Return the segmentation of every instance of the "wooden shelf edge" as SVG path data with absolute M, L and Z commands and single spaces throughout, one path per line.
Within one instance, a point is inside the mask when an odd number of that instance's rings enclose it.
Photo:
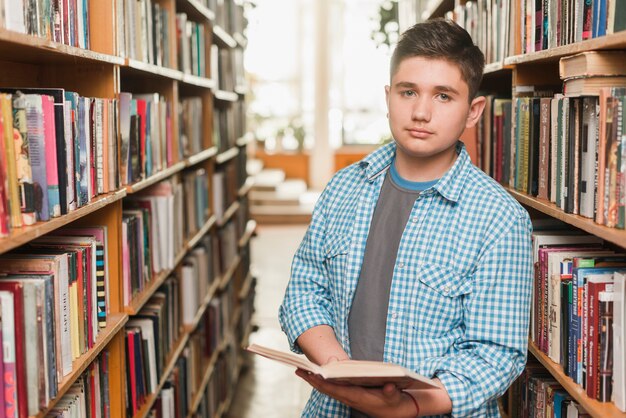
M 232 36 L 235 41 L 239 47 L 244 48 L 246 48 L 247 44 L 247 40 L 245 36 L 242 34 L 238 32 L 234 32 Z
M 216 85 L 214 80 L 210 78 L 203 77 L 190 74 L 183 73 L 181 81 L 184 83 L 203 88 L 210 89 L 214 89 Z
M 193 237 L 187 242 L 186 247 L 187 251 L 191 250 L 202 238 L 216 223 L 216 219 L 215 215 L 211 215 L 209 218 Z
M 166 67 L 159 66 L 134 59 L 128 58 L 125 61 L 124 66 L 131 69 L 167 78 L 179 81 L 182 81 L 183 77 L 183 73 L 178 70 Z
M 244 147 L 250 144 L 254 139 L 254 134 L 250 132 L 248 132 L 241 137 L 236 140 L 236 145 L 239 147 Z
M 174 346 L 173 350 L 169 354 L 156 391 L 149 395 L 147 399 L 136 414 L 131 418 L 143 418 L 147 417 L 160 392 L 167 380 L 186 344 L 189 338 L 189 334 L 183 333 L 180 337 L 178 342 Z
M 241 301 L 245 299 L 248 295 L 250 291 L 253 280 L 253 275 L 251 271 L 249 271 L 246 277 L 238 295 L 238 299 Z
M 163 270 L 157 274 L 156 278 L 149 282 L 147 287 L 133 298 L 130 305 L 125 307 L 125 312 L 132 316 L 138 314 L 141 309 L 154 293 L 172 273 L 180 263 L 188 251 L 185 245 L 176 256 L 174 260 L 174 268 Z
M 75 59 L 77 58 L 106 64 L 123 65 L 124 59 L 117 56 L 86 49 L 79 48 L 56 42 L 40 37 L 32 35 L 20 33 L 8 30 L 4 28 L 0 28 L 0 42 L 8 43 L 29 49 L 33 51 L 39 51 L 56 55 L 60 57 L 65 57 L 70 56 Z
M 231 280 L 241 260 L 240 256 L 238 254 L 222 277 L 220 281 L 219 288 L 220 292 L 224 290 Z
M 204 395 L 204 391 L 216 366 L 218 357 L 223 349 L 222 343 L 215 348 L 215 349 L 211 356 L 211 357 L 207 366 L 201 382 L 196 393 L 193 395 L 192 400 L 188 413 L 188 417 L 192 417 L 195 413 Z
M 194 8 L 197 12 L 203 15 L 207 20 L 214 21 L 215 19 L 215 13 L 211 10 L 196 0 L 184 0 L 187 4 Z
M 576 54 L 585 51 L 601 49 L 609 49 L 622 48 L 626 47 L 626 31 L 622 31 L 616 33 L 575 43 L 561 46 L 549 49 L 531 53 L 512 56 L 505 59 L 505 65 L 511 65 L 531 63 L 543 61 L 555 60 L 565 56 Z
M 35 417 L 40 418 L 44 418 L 47 414 L 58 402 L 71 387 L 74 382 L 78 379 L 87 368 L 104 349 L 117 333 L 121 330 L 128 320 L 128 315 L 124 313 L 119 313 L 115 314 L 110 314 L 107 319 L 107 326 L 100 333 L 93 347 L 86 353 L 82 355 L 72 363 L 72 371 L 69 375 L 65 376 L 58 386 L 58 392 L 56 396 L 45 409 L 41 410 Z
M 246 227 L 243 235 L 239 241 L 238 244 L 239 248 L 241 248 L 248 244 L 250 240 L 256 229 L 257 225 L 256 221 L 252 219 L 251 219 L 246 223 Z
M 512 196 L 521 203 L 534 208 L 550 216 L 560 220 L 601 238 L 607 241 L 623 246 L 626 239 L 626 231 L 620 229 L 610 228 L 596 223 L 591 219 L 576 215 L 568 214 L 564 212 L 554 204 L 548 201 L 540 200 L 515 190 L 509 187 L 505 187 Z
M 247 178 L 244 184 L 238 191 L 238 195 L 239 197 L 243 197 L 249 193 L 249 192 L 253 187 L 255 183 L 255 181 L 254 177 L 247 177 Z
M 0 239 L 0 253 L 5 253 L 22 245 L 36 238 L 51 232 L 74 221 L 98 210 L 126 196 L 126 189 L 121 189 L 117 191 L 95 197 L 90 203 L 67 214 L 44 222 L 38 222 L 33 225 L 14 229 L 8 237 Z
M 217 225 L 218 227 L 222 227 L 228 223 L 228 222 L 237 211 L 238 210 L 240 206 L 239 202 L 235 201 L 228 208 L 224 213 L 222 219 L 221 219 L 217 221 Z
M 239 96 L 237 93 L 229 91 L 222 90 L 216 89 L 218 90 L 214 90 L 214 98 L 221 101 L 228 102 L 236 102 L 239 100 Z
M 222 164 L 232 159 L 238 155 L 239 153 L 239 148 L 237 147 L 233 147 L 229 149 L 228 150 L 221 153 L 216 156 L 216 163 L 218 164 Z
M 218 25 L 213 25 L 213 33 L 215 37 L 219 40 L 222 45 L 231 48 L 237 47 L 237 43 L 233 37 L 225 31 L 222 27 Z
M 154 174 L 147 178 L 126 186 L 127 194 L 131 194 L 136 193 L 147 188 L 148 187 L 169 177 L 185 168 L 185 162 L 181 161 L 169 167 Z
M 585 391 L 581 386 L 577 384 L 569 377 L 565 375 L 561 366 L 555 363 L 546 355 L 537 348 L 535 344 L 529 341 L 529 350 L 542 364 L 550 373 L 577 402 L 594 418 L 626 418 L 626 413 L 620 411 L 611 403 L 602 403 L 592 399 L 587 396 Z
M 200 152 L 192 156 L 188 157 L 185 161 L 185 167 L 187 168 L 207 160 L 213 156 L 217 155 L 217 147 L 213 146 Z
M 208 290 L 202 302 L 199 307 L 193 320 L 190 324 L 184 324 L 184 329 L 186 333 L 192 333 L 196 328 L 201 319 L 205 312 L 209 304 L 217 292 L 220 286 L 220 279 L 216 278 Z

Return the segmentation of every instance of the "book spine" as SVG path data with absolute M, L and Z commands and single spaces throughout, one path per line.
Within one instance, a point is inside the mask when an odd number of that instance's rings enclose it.
M 55 119 L 54 100 L 51 96 L 41 95 L 44 132 L 44 138 L 46 166 L 47 190 L 49 210 L 49 215 L 51 218 L 61 216 L 61 203 L 59 185 L 59 174 L 57 162 L 58 157 L 57 152 L 57 145 Z M 60 158 L 64 158 L 63 154 Z
M 601 292 L 598 297 L 600 314 L 599 343 L 599 390 L 597 399 L 601 402 L 610 402 L 612 393 L 613 357 L 612 349 L 613 347 L 613 307 L 612 294 L 608 292 Z

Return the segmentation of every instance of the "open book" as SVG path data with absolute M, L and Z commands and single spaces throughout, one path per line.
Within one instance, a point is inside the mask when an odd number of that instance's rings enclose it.
M 253 344 L 246 348 L 249 351 L 285 364 L 317 374 L 327 380 L 338 382 L 344 382 L 356 385 L 370 387 L 381 387 L 387 383 L 394 383 L 399 389 L 433 389 L 438 387 L 432 380 L 396 364 L 374 361 L 367 361 L 349 360 L 333 362 L 322 366 L 317 365 L 311 362 L 303 356 L 288 352 L 281 351 L 258 345 Z

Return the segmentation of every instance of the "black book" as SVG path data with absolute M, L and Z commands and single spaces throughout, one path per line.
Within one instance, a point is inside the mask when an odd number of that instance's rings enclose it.
M 538 196 L 539 162 L 540 134 L 540 103 L 541 97 L 534 97 L 530 99 L 529 108 L 530 113 L 529 134 L 529 157 L 528 180 L 527 189 L 529 194 L 533 196 Z
M 569 315 L 568 311 L 569 303 L 569 288 L 571 288 L 571 279 L 561 281 L 561 297 L 560 306 L 561 312 L 560 335 L 560 363 L 564 370 L 568 370 L 569 348 L 568 339 L 569 341 Z

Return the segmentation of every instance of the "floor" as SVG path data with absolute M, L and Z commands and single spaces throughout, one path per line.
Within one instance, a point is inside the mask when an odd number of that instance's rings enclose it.
M 257 236 L 252 240 L 251 251 L 253 268 L 257 278 L 256 312 L 253 321 L 260 328 L 250 336 L 250 343 L 257 343 L 276 348 L 288 350 L 287 339 L 280 329 L 277 314 L 289 277 L 291 260 L 306 230 L 306 226 L 300 225 L 268 226 L 260 225 L 257 229 Z M 296 376 L 293 369 L 261 357 L 249 355 L 241 374 L 236 394 L 227 417 L 232 418 L 295 418 L 299 416 L 310 394 L 310 386 Z

